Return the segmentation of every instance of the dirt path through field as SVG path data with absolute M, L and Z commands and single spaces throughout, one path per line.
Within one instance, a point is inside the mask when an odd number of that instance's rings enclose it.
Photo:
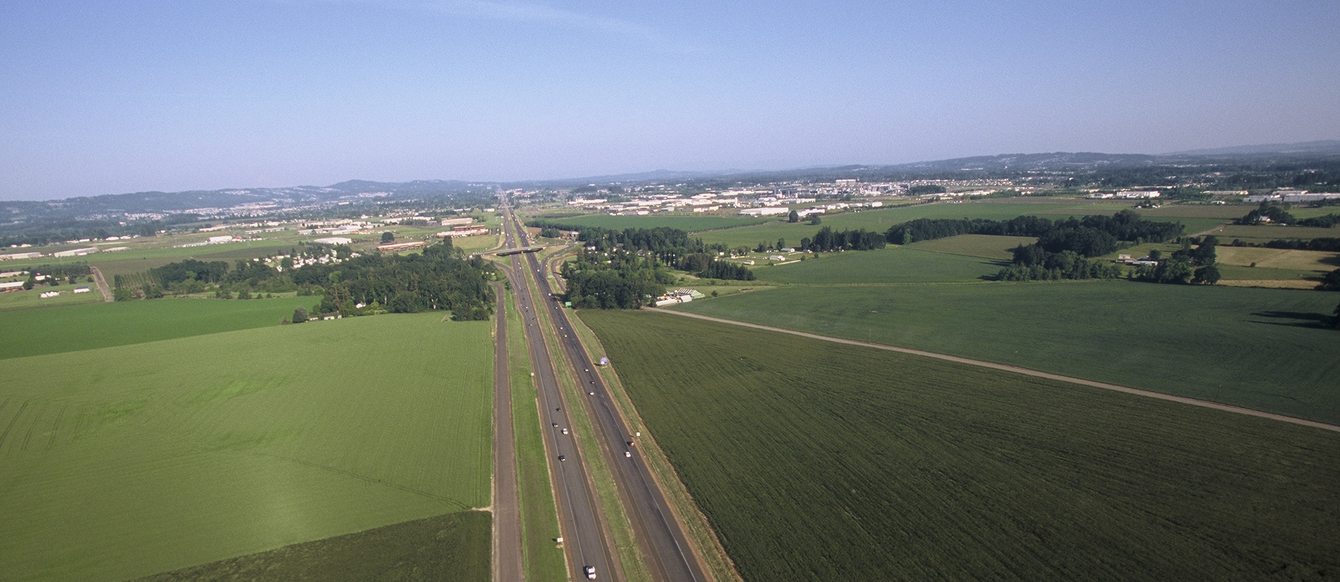
M 684 312 L 658 309 L 654 312 L 779 333 L 783 333 L 818 340 L 890 351 L 1030 376 L 1112 391 L 1272 420 L 1340 433 L 1340 426 L 1208 401 L 1156 392 L 1029 369 L 1015 366 L 914 349 L 834 337 Z
M 95 279 L 95 283 L 99 291 L 103 298 L 104 302 L 114 302 L 114 297 L 110 288 L 106 280 L 99 269 L 95 266 L 90 267 Z

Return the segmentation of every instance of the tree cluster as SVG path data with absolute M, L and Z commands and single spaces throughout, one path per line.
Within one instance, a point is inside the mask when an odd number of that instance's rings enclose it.
M 706 253 L 690 253 L 680 258 L 675 267 L 679 269 L 693 273 L 704 278 L 735 280 L 753 280 L 757 277 L 752 271 L 743 265 L 720 260 L 714 255 Z
M 674 279 L 654 257 L 645 257 L 619 250 L 606 253 L 583 253 L 575 261 L 564 263 L 561 273 L 567 282 L 567 299 L 575 308 L 634 309 L 653 303 L 655 297 L 664 293 L 666 285 L 673 283 Z M 605 254 L 609 255 L 608 259 L 603 258 Z
M 1109 253 L 1117 249 L 1117 241 L 1142 242 L 1164 242 L 1182 235 L 1182 224 L 1145 220 L 1132 210 L 1123 210 L 1111 216 L 1088 216 L 1055 221 L 1033 216 L 1022 216 L 1007 220 L 975 219 L 917 219 L 891 227 L 886 234 L 888 242 L 901 245 L 923 240 L 930 240 L 966 234 L 1039 237 L 1041 243 L 1052 252 L 1071 250 L 1090 257 Z
M 886 244 L 885 236 L 877 232 L 860 229 L 835 231 L 830 227 L 825 226 L 816 233 L 813 239 L 807 238 L 802 238 L 800 243 L 799 250 L 807 252 L 830 252 L 846 250 L 870 250 L 884 248 Z
M 1220 280 L 1221 275 L 1216 262 L 1217 237 L 1209 236 L 1204 238 L 1197 247 L 1191 249 L 1190 242 L 1185 242 L 1183 248 L 1175 252 L 1167 259 L 1158 259 L 1158 265 L 1141 265 L 1130 275 L 1133 280 L 1161 283 L 1182 284 L 1215 284 Z
M 293 272 L 291 276 L 297 285 L 320 285 L 324 290 L 323 298 L 317 309 L 318 313 L 338 313 L 342 315 L 356 315 L 384 310 L 396 313 L 407 313 L 431 310 L 450 310 L 455 320 L 485 320 L 492 314 L 494 297 L 488 281 L 494 278 L 494 267 L 477 256 L 466 258 L 463 252 L 447 244 L 437 244 L 424 249 L 423 254 L 393 255 L 364 255 L 339 264 L 314 265 Z
M 1072 250 L 1063 250 L 1055 253 L 1047 251 L 1037 245 L 1020 245 L 1014 249 L 1014 258 L 1012 264 L 997 273 L 996 279 L 1005 281 L 1051 280 L 1074 279 L 1108 279 L 1119 278 L 1122 274 L 1122 270 L 1118 265 L 1100 260 L 1089 259 Z

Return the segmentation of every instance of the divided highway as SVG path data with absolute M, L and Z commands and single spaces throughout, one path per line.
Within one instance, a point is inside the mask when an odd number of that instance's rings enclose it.
M 631 520 L 649 570 L 655 580 L 678 581 L 706 581 L 705 569 L 690 548 L 685 533 L 673 514 L 664 494 L 656 484 L 639 450 L 627 442 L 637 440 L 616 411 L 607 389 L 572 327 L 567 314 L 557 300 L 552 299 L 553 291 L 540 263 L 533 253 L 525 253 L 525 277 L 533 277 L 544 301 L 543 305 L 527 302 L 534 308 L 546 307 L 558 332 L 558 339 L 569 362 L 575 367 L 574 375 L 579 381 L 596 428 L 597 438 L 610 465 L 625 509 Z M 508 205 L 504 211 L 522 245 L 530 244 L 523 228 Z M 549 370 L 548 362 L 537 362 L 535 368 Z M 564 445 L 573 446 L 571 439 L 565 439 Z M 526 288 L 514 280 L 514 287 Z
M 585 579 L 585 567 L 593 567 L 600 580 L 615 580 L 614 555 L 604 535 L 596 501 L 582 458 L 571 435 L 564 435 L 562 431 L 572 426 L 560 394 L 552 361 L 541 331 L 541 323 L 536 310 L 544 308 L 545 303 L 536 303 L 526 279 L 524 264 L 514 255 L 509 258 L 510 267 L 504 269 L 511 283 L 525 326 L 525 337 L 531 359 L 543 413 L 540 417 L 549 425 L 543 430 L 546 450 L 553 458 L 550 462 L 553 486 L 560 508 L 560 521 L 571 578 Z M 505 228 L 505 248 L 518 247 L 513 230 Z

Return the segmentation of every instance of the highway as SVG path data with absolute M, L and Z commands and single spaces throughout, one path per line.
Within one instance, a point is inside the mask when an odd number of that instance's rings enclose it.
M 546 450 L 549 454 L 553 489 L 558 500 L 560 524 L 564 539 L 564 545 L 571 579 L 585 579 L 584 567 L 595 567 L 598 580 L 617 580 L 614 553 L 604 534 L 599 513 L 599 507 L 580 452 L 571 434 L 563 434 L 563 430 L 573 426 L 559 389 L 553 363 L 541 332 L 541 321 L 536 312 L 548 302 L 537 303 L 526 280 L 525 265 L 513 254 L 509 259 L 510 267 L 504 269 L 514 291 L 525 327 L 525 336 L 537 385 L 543 421 L 547 423 L 543 431 Z M 505 228 L 505 247 L 517 247 L 517 230 Z
M 631 520 L 649 570 L 654 580 L 677 581 L 706 581 L 705 569 L 692 551 L 681 526 L 674 517 L 664 494 L 656 484 L 638 448 L 627 443 L 636 439 L 616 411 L 607 389 L 572 327 L 565 311 L 557 300 L 540 262 L 533 253 L 526 253 L 523 260 L 527 266 L 525 276 L 534 278 L 541 297 L 548 298 L 544 303 L 558 332 L 558 338 L 587 399 L 585 403 L 593 418 L 601 451 L 592 454 L 606 454 L 627 514 Z M 506 206 L 504 210 L 523 246 L 529 244 L 525 231 L 510 207 Z

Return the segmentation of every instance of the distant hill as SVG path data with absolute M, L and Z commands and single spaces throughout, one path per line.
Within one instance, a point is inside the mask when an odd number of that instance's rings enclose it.
M 1274 154 L 1309 154 L 1340 155 L 1340 140 L 1320 140 L 1316 141 L 1278 144 L 1262 144 L 1191 150 L 1169 153 L 1164 156 L 1228 156 Z

